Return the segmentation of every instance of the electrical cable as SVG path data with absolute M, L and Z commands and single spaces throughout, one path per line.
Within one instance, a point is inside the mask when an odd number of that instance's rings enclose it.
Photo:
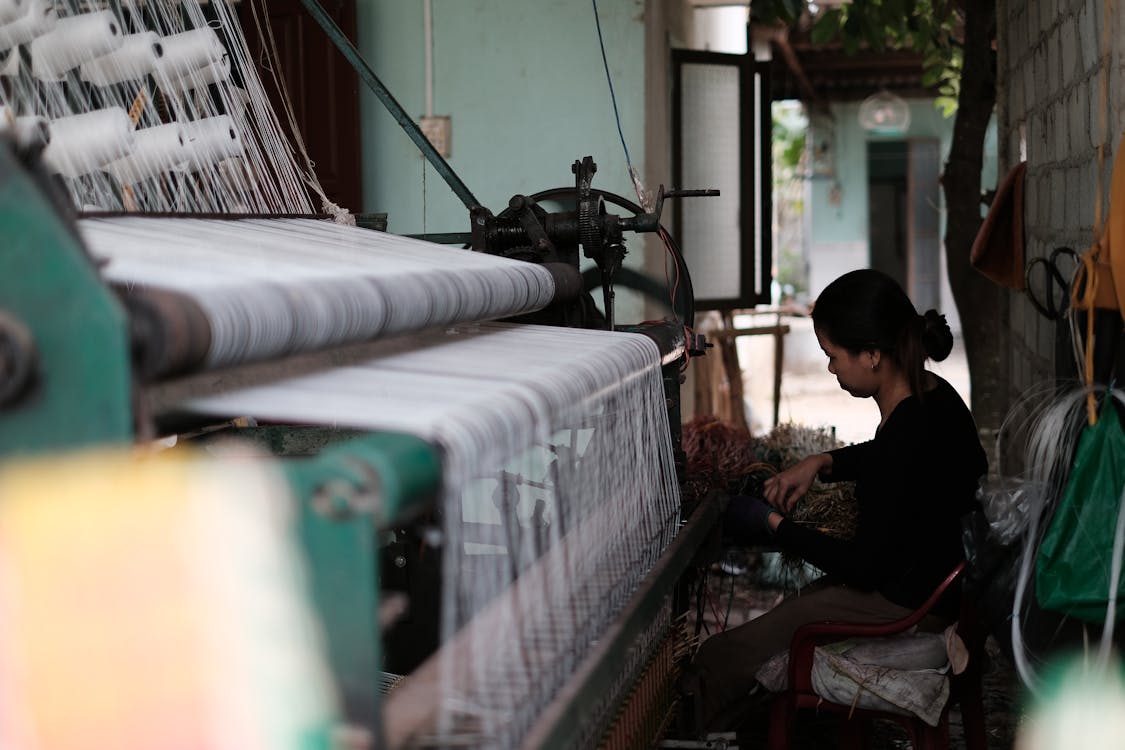
M 607 81 L 609 88 L 616 124 L 631 177 L 633 173 L 630 154 L 624 136 L 613 84 L 609 68 L 598 8 L 597 0 L 592 0 L 598 39 Z
M 734 598 L 735 590 L 735 580 L 737 575 L 734 571 L 734 565 L 731 563 L 730 584 L 730 588 L 728 596 L 728 603 L 725 615 L 722 622 L 721 631 L 725 632 L 728 626 Z M 728 550 L 727 557 L 729 562 L 733 562 L 733 554 Z
M 718 632 L 723 632 L 724 628 L 722 618 L 720 615 L 717 603 L 710 590 L 711 589 L 707 589 L 707 601 L 711 611 L 712 616 L 715 618 L 716 626 L 718 628 Z
M 704 614 L 705 610 L 704 603 L 704 591 L 706 586 L 707 572 L 706 568 L 701 568 L 695 592 L 696 602 L 696 612 L 694 632 L 694 638 L 698 640 L 702 630 L 706 629 L 709 636 L 711 630 L 706 626 Z

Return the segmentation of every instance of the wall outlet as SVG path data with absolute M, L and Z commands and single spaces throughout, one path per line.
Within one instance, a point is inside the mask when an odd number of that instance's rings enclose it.
M 421 117 L 420 126 L 423 133 L 437 152 L 445 159 L 451 156 L 451 118 L 447 116 Z

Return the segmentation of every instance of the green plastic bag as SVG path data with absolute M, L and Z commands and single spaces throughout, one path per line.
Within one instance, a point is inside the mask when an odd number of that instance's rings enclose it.
M 1107 612 L 1112 554 L 1119 507 L 1125 483 L 1125 435 L 1114 406 L 1110 400 L 1105 405 L 1096 425 L 1085 427 L 1079 439 L 1075 460 L 1063 496 L 1059 502 L 1043 540 L 1036 562 L 1036 593 L 1040 606 L 1090 622 L 1103 622 Z M 1117 612 L 1125 612 L 1125 576 L 1121 576 L 1118 588 Z

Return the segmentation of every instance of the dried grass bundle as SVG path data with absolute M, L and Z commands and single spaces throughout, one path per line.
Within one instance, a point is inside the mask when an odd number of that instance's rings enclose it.
M 687 479 L 684 490 L 685 499 L 698 500 L 715 489 L 732 494 L 761 494 L 761 482 L 779 471 L 790 467 L 809 455 L 843 447 L 832 429 L 781 423 L 764 438 L 756 439 L 747 431 L 723 422 L 716 416 L 698 416 L 683 426 L 683 445 L 687 459 Z M 852 538 L 856 527 L 856 511 L 853 483 L 822 484 L 817 481 L 803 499 L 799 501 L 790 515 L 791 521 L 812 526 L 825 533 L 838 538 Z
M 707 415 L 697 417 L 683 425 L 682 443 L 687 459 L 687 473 L 690 477 L 707 478 L 715 489 L 725 489 L 728 483 L 746 473 L 750 466 L 760 461 L 751 434 L 747 431 L 723 422 L 716 416 Z
M 791 521 L 804 525 L 809 525 L 830 536 L 847 539 L 855 535 L 857 520 L 857 507 L 855 501 L 855 484 L 850 482 L 844 483 L 822 484 L 817 480 L 803 498 L 798 501 L 789 517 Z M 830 429 L 804 426 L 791 423 L 779 424 L 762 442 L 763 448 L 762 453 L 766 460 L 784 470 L 810 455 L 838 448 L 844 445 Z

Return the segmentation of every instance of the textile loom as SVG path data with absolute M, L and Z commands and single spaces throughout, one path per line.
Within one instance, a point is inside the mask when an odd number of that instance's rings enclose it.
M 651 743 L 667 716 L 682 576 L 717 515 L 715 507 L 681 508 L 679 489 L 679 377 L 686 354 L 703 346 L 690 332 L 690 283 L 677 252 L 679 320 L 615 326 L 611 294 L 629 232 L 661 232 L 659 207 L 620 218 L 606 210 L 616 199 L 592 188 L 593 160 L 575 161 L 574 210 L 548 214 L 533 196 L 517 196 L 497 215 L 468 199 L 471 251 L 361 228 L 323 195 L 300 145 L 269 105 L 230 7 L 225 2 L 0 0 L 0 458 L 16 467 L 1 472 L 0 534 L 14 552 L 0 563 L 0 608 L 19 623 L 0 644 L 0 696 L 14 720 L 0 708 L 0 742 L 28 748 L 129 745 L 95 740 L 108 720 L 94 709 L 80 716 L 38 711 L 34 685 L 63 685 L 63 665 L 28 661 L 21 688 L 10 675 L 51 612 L 20 604 L 19 586 L 43 585 L 62 556 L 19 541 L 18 531 L 68 550 L 71 533 L 93 542 L 109 515 L 80 500 L 88 494 L 133 517 L 105 533 L 107 550 L 137 543 L 128 528 L 156 528 L 203 569 L 251 571 L 191 600 L 202 613 L 225 607 L 243 614 L 204 623 L 249 653 L 282 621 L 288 661 L 274 672 L 227 670 L 226 694 L 259 690 L 261 712 L 223 714 L 241 728 L 270 720 L 271 731 L 215 738 L 215 716 L 180 712 L 176 721 L 198 724 L 191 747 L 579 747 Z M 268 497 L 291 497 L 298 553 L 292 560 L 266 531 L 279 524 Z M 198 581 L 148 543 L 136 563 L 189 592 Z M 276 598 L 258 620 L 242 611 L 278 585 L 265 572 L 300 568 L 307 584 Z M 190 457 L 165 465 L 127 450 L 175 441 Z M 594 261 L 603 309 L 583 290 L 579 252 Z M 160 610 L 122 605 L 115 621 L 162 622 Z M 107 658 L 78 678 L 94 693 L 115 669 Z M 111 457 L 27 458 L 125 446 Z M 76 618 L 72 597 L 52 589 L 48 598 Z M 171 510 L 163 522 L 140 501 L 138 493 Z M 146 715 L 158 716 L 157 697 L 141 692 Z M 38 501 L 71 509 L 38 517 Z M 322 635 L 300 647 L 297 635 L 311 626 Z M 132 659 L 140 647 L 105 636 Z M 313 627 L 295 613 L 307 595 Z M 121 592 L 88 570 L 93 586 Z M 117 627 L 92 617 L 90 632 Z M 150 657 L 171 647 L 157 638 Z

